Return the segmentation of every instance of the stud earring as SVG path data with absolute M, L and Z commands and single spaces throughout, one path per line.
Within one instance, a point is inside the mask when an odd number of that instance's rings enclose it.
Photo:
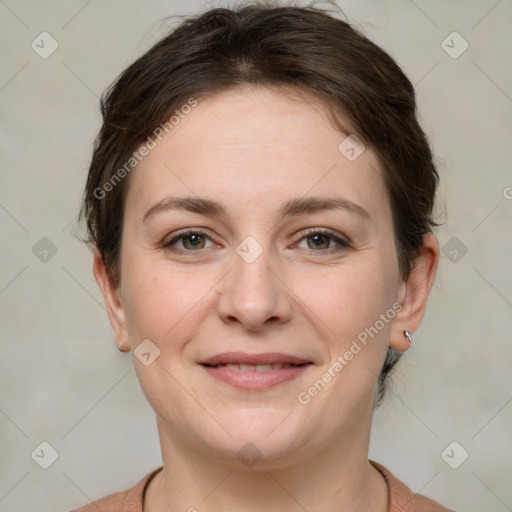
M 409 343 L 411 343 L 412 345 L 413 339 L 413 333 L 409 331 L 404 331 L 404 334 L 407 339 L 408 339 Z

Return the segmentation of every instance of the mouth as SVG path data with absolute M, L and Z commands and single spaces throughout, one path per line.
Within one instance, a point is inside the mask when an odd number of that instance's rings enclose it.
M 310 361 L 286 354 L 276 353 L 257 354 L 237 353 L 224 353 L 198 362 L 212 377 L 233 387 L 249 390 L 264 390 L 292 380 L 299 377 L 314 363 Z
M 283 363 L 263 364 L 256 365 L 233 363 L 228 363 L 226 364 L 220 364 L 212 366 L 208 365 L 204 365 L 213 368 L 227 368 L 232 370 L 245 372 L 248 371 L 266 372 L 290 368 L 299 366 L 303 365 L 298 365 L 287 363 L 281 364 Z

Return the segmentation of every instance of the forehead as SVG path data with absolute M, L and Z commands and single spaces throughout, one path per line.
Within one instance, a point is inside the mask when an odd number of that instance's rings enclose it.
M 306 97 L 291 96 L 282 91 L 249 87 L 221 93 L 198 101 L 196 106 L 179 115 L 179 122 L 165 135 L 139 164 L 130 179 L 131 183 L 126 206 L 131 208 L 135 203 L 149 207 L 151 203 L 169 194 L 211 196 L 221 198 L 231 207 L 241 209 L 269 206 L 273 199 L 281 201 L 310 194 L 316 196 L 342 193 L 347 200 L 366 203 L 370 209 L 388 208 L 385 188 L 378 162 L 371 150 L 365 149 L 359 156 L 360 146 L 347 155 L 358 158 L 350 159 L 343 151 L 354 140 L 335 128 L 318 102 Z

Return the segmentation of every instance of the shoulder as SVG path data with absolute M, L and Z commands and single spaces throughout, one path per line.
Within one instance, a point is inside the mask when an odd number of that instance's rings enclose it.
M 142 512 L 144 493 L 147 486 L 152 477 L 162 469 L 162 466 L 147 475 L 134 486 L 126 490 L 111 494 L 70 512 L 97 512 L 100 510 L 103 512 Z
M 89 504 L 74 510 L 70 512 L 98 512 L 98 510 L 105 512 L 123 512 L 127 510 L 126 505 L 127 497 L 130 491 L 131 490 L 127 490 L 114 493 L 104 497 Z
M 422 495 L 413 492 L 402 482 L 393 475 L 383 466 L 375 462 L 369 461 L 384 477 L 388 486 L 389 496 L 389 512 L 455 512 L 444 507 L 438 503 Z

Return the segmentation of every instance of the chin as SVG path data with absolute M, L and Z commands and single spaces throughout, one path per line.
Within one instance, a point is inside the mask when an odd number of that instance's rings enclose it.
M 268 407 L 258 408 L 246 408 L 231 411 L 227 414 L 219 415 L 216 418 L 226 430 L 215 424 L 203 439 L 204 443 L 214 452 L 229 464 L 235 463 L 238 468 L 244 465 L 249 469 L 275 469 L 290 464 L 297 451 L 308 443 L 308 439 L 312 436 L 314 427 L 292 409 L 275 409 Z M 197 436 L 202 437 L 198 431 Z M 231 435 L 227 435 L 226 429 Z

